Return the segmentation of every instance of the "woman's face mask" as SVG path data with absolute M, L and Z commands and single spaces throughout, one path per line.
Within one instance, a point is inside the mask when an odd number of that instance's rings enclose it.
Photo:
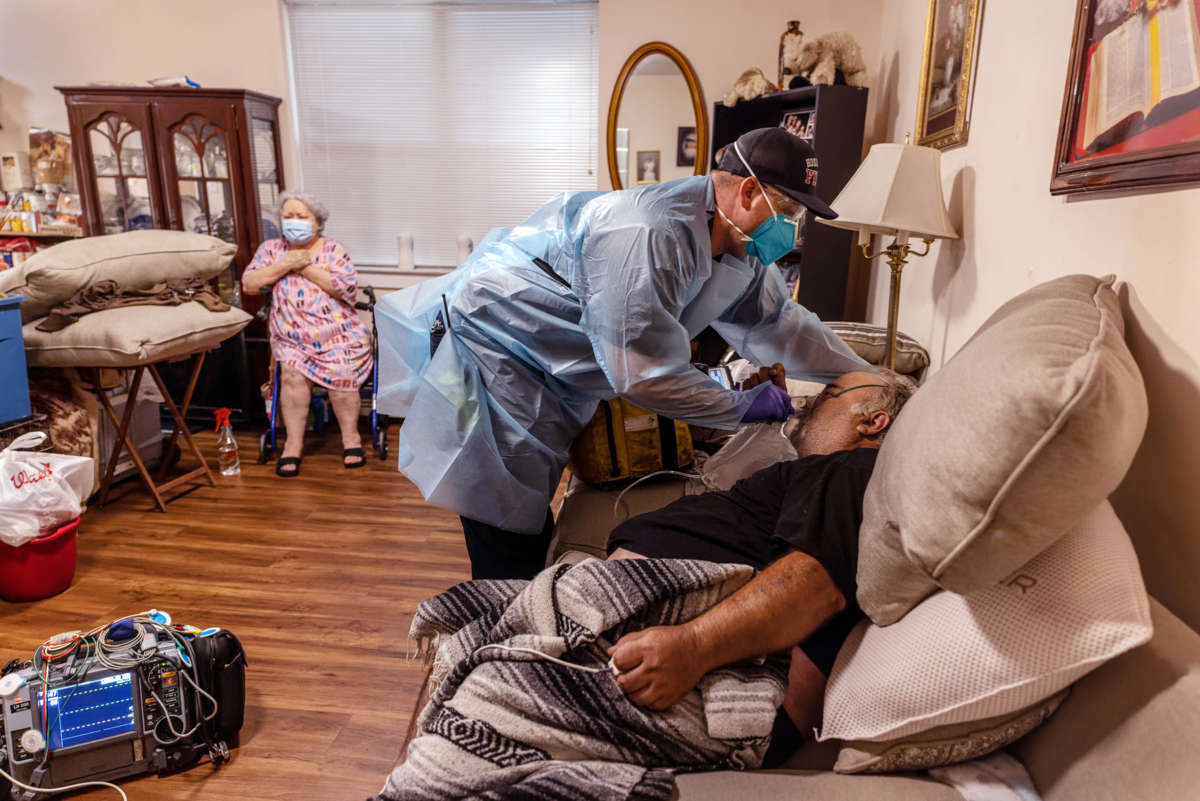
M 308 220 L 302 219 L 290 218 L 282 220 L 282 232 L 287 241 L 293 244 L 302 244 L 309 241 L 313 236 L 313 228 L 312 223 Z

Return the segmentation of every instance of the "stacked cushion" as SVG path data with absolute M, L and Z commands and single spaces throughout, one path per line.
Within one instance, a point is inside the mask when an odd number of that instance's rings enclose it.
M 1147 423 L 1147 402 L 1139 371 L 1123 340 L 1123 323 L 1112 279 L 1079 275 L 1064 277 L 1036 287 L 1003 305 L 959 352 L 909 401 L 883 446 L 865 498 L 858 573 L 858 602 L 877 625 L 894 623 L 939 586 L 963 594 L 993 585 L 1056 541 L 1115 489 L 1130 465 Z
M 243 310 L 234 307 L 222 312 L 211 312 L 198 302 L 192 301 L 176 306 L 132 306 L 94 312 L 83 316 L 75 323 L 59 331 L 46 333 L 36 329 L 37 320 L 22 327 L 27 360 L 30 366 L 53 367 L 73 366 L 128 367 L 182 357 L 199 350 L 213 347 L 243 329 L 252 318 Z
M 942 591 L 926 599 L 896 624 L 884 628 L 861 623 L 844 644 L 828 681 L 821 738 L 848 741 L 839 759 L 839 771 L 912 769 L 975 756 L 1014 740 L 1044 720 L 1062 698 L 1049 705 L 1042 703 L 1100 664 L 1149 640 L 1152 634 L 1149 604 L 1132 544 L 1110 505 L 1103 501 L 1075 529 L 1002 582 L 965 596 Z M 895 757 L 906 750 L 908 762 L 898 765 Z
M 77 292 L 102 280 L 114 280 L 128 288 L 145 288 L 160 282 L 183 278 L 210 279 L 229 266 L 237 247 L 211 236 L 170 230 L 139 230 L 114 235 L 83 238 L 61 243 L 34 254 L 0 284 L 4 293 L 25 295 L 21 310 L 23 323 L 43 317 L 55 306 L 65 301 Z

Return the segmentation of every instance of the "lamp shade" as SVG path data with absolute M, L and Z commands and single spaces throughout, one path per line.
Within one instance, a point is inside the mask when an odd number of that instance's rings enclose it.
M 943 197 L 940 170 L 941 151 L 932 148 L 906 144 L 883 143 L 872 146 L 866 158 L 831 205 L 838 215 L 836 219 L 820 221 L 831 226 L 859 231 L 863 234 L 875 233 L 896 235 L 907 239 L 907 234 L 929 238 L 958 238 L 958 234 L 950 222 Z

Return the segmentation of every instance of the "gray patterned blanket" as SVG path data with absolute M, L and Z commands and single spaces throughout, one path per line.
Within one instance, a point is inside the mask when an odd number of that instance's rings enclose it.
M 651 626 L 681 623 L 693 618 L 745 584 L 754 573 L 750 567 L 685 560 L 650 559 L 607 561 L 589 559 L 575 566 L 550 566 L 531 581 L 471 581 L 422 602 L 412 625 L 413 638 L 436 641 L 430 698 L 418 721 L 418 735 L 409 745 L 406 761 L 392 771 L 376 801 L 475 799 L 554 799 L 558 801 L 668 800 L 678 770 L 751 769 L 760 765 L 786 684 L 786 658 L 739 663 L 707 674 L 699 686 L 666 712 L 654 712 L 628 702 L 607 665 L 606 648 L 626 633 Z

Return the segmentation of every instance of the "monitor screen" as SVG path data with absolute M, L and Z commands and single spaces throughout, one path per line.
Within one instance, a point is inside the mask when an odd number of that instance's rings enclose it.
M 38 701 L 49 727 L 48 746 L 51 751 L 80 745 L 120 735 L 136 733 L 135 709 L 132 673 L 123 672 L 71 685 L 62 685 L 38 693 Z
M 724 366 L 719 366 L 707 369 L 709 377 L 716 381 L 727 389 L 734 389 L 733 382 L 731 377 L 729 368 Z

